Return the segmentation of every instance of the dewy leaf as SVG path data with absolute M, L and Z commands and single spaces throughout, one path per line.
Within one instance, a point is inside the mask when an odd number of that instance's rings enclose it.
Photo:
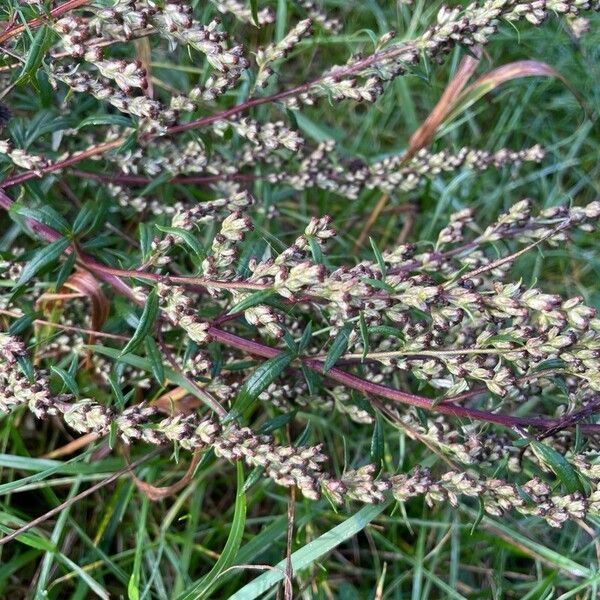
M 242 386 L 232 409 L 226 421 L 228 422 L 239 417 L 252 403 L 283 371 L 290 363 L 293 358 L 293 354 L 286 352 L 282 352 L 259 366 L 249 378 Z
M 538 441 L 532 441 L 531 447 L 537 457 L 549 467 L 563 484 L 567 490 L 571 493 L 578 491 L 583 492 L 581 482 L 573 466 L 566 460 L 564 456 L 554 449 Z
M 333 367 L 337 361 L 345 352 L 348 346 L 349 337 L 353 329 L 353 323 L 346 323 L 341 329 L 337 335 L 328 353 L 323 366 L 323 372 L 325 373 Z
M 157 291 L 155 289 L 148 295 L 142 315 L 133 336 L 122 350 L 121 355 L 124 355 L 136 349 L 141 344 L 152 329 L 159 311 L 159 303 Z
M 18 285 L 22 285 L 28 282 L 40 271 L 57 260 L 65 251 L 70 246 L 70 241 L 65 238 L 62 238 L 38 250 L 24 268 L 17 282 Z
M 244 489 L 244 475 L 242 463 L 239 460 L 236 465 L 237 469 L 237 489 L 234 516 L 230 532 L 225 546 L 213 568 L 200 580 L 188 588 L 179 596 L 177 600 L 199 600 L 203 598 L 216 597 L 212 595 L 216 586 L 218 585 L 218 579 L 221 574 L 234 563 L 240 547 L 245 526 L 246 520 L 246 497 Z

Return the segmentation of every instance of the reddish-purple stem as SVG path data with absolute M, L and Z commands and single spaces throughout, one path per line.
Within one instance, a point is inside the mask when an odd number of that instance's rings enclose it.
M 540 417 L 518 417 L 463 407 L 452 403 L 452 398 L 436 404 L 434 400 L 394 389 L 368 381 L 334 367 L 323 373 L 324 362 L 313 358 L 301 358 L 302 362 L 313 371 L 324 374 L 328 378 L 365 394 L 378 396 L 401 404 L 414 406 L 447 415 L 494 423 L 508 427 L 518 426 L 523 427 L 529 426 L 541 429 L 549 429 L 561 424 L 559 420 Z M 255 341 L 246 339 L 221 329 L 212 325 L 208 331 L 213 339 L 226 345 L 263 358 L 272 358 L 280 354 L 280 350 Z M 83 256 L 87 264 L 100 266 L 102 270 L 97 271 L 98 277 L 118 292 L 140 305 L 144 305 L 144 300 L 138 297 L 130 287 L 117 276 L 104 272 L 104 267 L 88 256 Z M 48 241 L 55 241 L 62 236 L 51 228 L 31 218 L 26 218 L 27 223 L 39 236 Z M 582 433 L 600 434 L 600 424 L 581 424 Z M 0 188 L 0 207 L 9 210 L 13 202 Z

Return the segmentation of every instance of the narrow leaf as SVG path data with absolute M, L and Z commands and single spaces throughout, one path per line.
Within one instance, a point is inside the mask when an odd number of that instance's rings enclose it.
M 246 520 L 246 497 L 244 489 L 244 477 L 243 466 L 239 460 L 237 463 L 237 489 L 234 516 L 230 532 L 226 544 L 217 561 L 209 573 L 182 593 L 177 600 L 199 600 L 203 598 L 216 597 L 212 593 L 217 585 L 219 576 L 229 567 L 234 564 L 240 547 L 245 526 Z
M 259 26 L 258 13 L 257 0 L 250 0 L 250 4 L 252 17 L 254 23 L 258 28 Z
M 51 370 L 59 376 L 63 382 L 65 388 L 68 389 L 71 394 L 78 396 L 79 394 L 79 390 L 76 382 L 74 378 L 71 374 L 67 372 L 63 369 L 52 365 Z
M 353 329 L 353 323 L 348 323 L 342 327 L 342 328 L 337 335 L 328 353 L 323 366 L 323 372 L 325 373 L 332 368 L 340 357 L 344 354 L 347 349 L 350 335 Z
M 371 454 L 371 462 L 379 467 L 383 465 L 384 449 L 385 445 L 384 434 L 383 420 L 380 414 L 377 411 L 375 418 L 375 424 L 371 441 L 370 456 Z
M 373 251 L 382 275 L 382 279 L 384 280 L 386 275 L 386 269 L 385 262 L 381 253 L 375 241 L 372 237 L 369 237 L 369 241 Z
M 162 232 L 171 234 L 182 240 L 199 258 L 203 258 L 206 256 L 206 252 L 193 233 L 182 228 L 178 228 L 158 225 L 156 227 Z
M 282 352 L 259 366 L 256 370 L 242 386 L 232 409 L 226 421 L 230 421 L 237 418 L 242 415 L 245 411 L 258 397 L 283 371 L 290 363 L 294 356 L 288 352 Z
M 543 443 L 536 441 L 532 441 L 531 447 L 538 459 L 545 463 L 555 474 L 569 492 L 572 493 L 578 491 L 583 492 L 582 486 L 576 471 L 570 463 L 559 452 Z
M 274 289 L 264 289 L 250 294 L 243 299 L 239 302 L 234 305 L 228 312 L 228 314 L 232 314 L 244 311 L 256 305 L 263 303 L 270 297 L 274 294 Z
M 116 125 L 124 127 L 130 127 L 134 126 L 132 120 L 122 115 L 92 115 L 82 120 L 75 129 L 79 130 L 84 127 L 91 125 L 95 126 L 100 125 Z
M 11 207 L 10 212 L 14 214 L 35 220 L 49 226 L 64 235 L 70 233 L 70 226 L 64 217 L 48 206 L 44 206 L 36 208 L 30 208 L 20 204 L 16 204 Z
M 62 238 L 38 250 L 24 268 L 17 283 L 18 285 L 22 285 L 28 282 L 40 271 L 57 260 L 63 254 L 70 244 L 69 240 Z
M 298 352 L 299 354 L 303 352 L 307 349 L 312 337 L 312 321 L 309 322 L 304 331 L 301 338 L 298 343 Z
M 389 502 L 378 505 L 368 506 L 363 508 L 350 518 L 301 548 L 291 555 L 292 568 L 295 573 L 316 563 L 324 556 L 360 532 L 372 521 L 382 513 L 389 504 Z M 281 560 L 274 568 L 267 571 L 230 596 L 229 600 L 253 600 L 257 598 L 262 598 L 265 593 L 282 580 L 286 571 L 286 560 Z
M 25 64 L 24 64 L 16 82 L 18 84 L 27 79 L 31 78 L 41 65 L 44 55 L 48 48 L 49 41 L 51 38 L 51 34 L 47 25 L 43 25 L 38 31 L 29 50 Z
M 159 311 L 159 304 L 158 295 L 155 289 L 148 295 L 142 315 L 133 336 L 122 350 L 121 354 L 124 355 L 136 349 L 143 341 L 145 337 L 149 334 L 153 327 Z
M 162 385 L 164 384 L 165 376 L 164 368 L 162 358 L 157 345 L 152 336 L 146 336 L 144 343 L 146 353 L 151 365 L 153 374 L 158 383 Z
M 359 318 L 359 329 L 363 345 L 363 349 L 362 360 L 364 360 L 369 352 L 369 343 L 368 330 L 364 316 L 364 313 L 361 311 Z

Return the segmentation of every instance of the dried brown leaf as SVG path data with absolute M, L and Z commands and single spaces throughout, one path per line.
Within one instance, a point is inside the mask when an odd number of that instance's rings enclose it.
M 404 158 L 404 163 L 411 159 L 419 150 L 428 145 L 432 140 L 437 130 L 448 114 L 452 109 L 456 100 L 459 96 L 473 74 L 479 64 L 481 51 L 480 49 L 475 49 L 474 53 L 479 58 L 469 55 L 465 56 L 461 61 L 456 74 L 446 87 L 442 95 L 436 105 L 427 118 L 411 137 Z
M 152 406 L 164 413 L 170 415 L 174 413 L 189 414 L 201 405 L 201 401 L 193 396 L 185 389 L 181 387 L 177 387 L 163 394 L 158 398 L 152 402 Z
M 91 320 L 92 329 L 96 330 L 100 330 L 108 318 L 110 309 L 109 301 L 104 294 L 98 280 L 90 273 L 86 271 L 75 271 L 67 280 L 64 285 L 65 288 L 78 292 L 86 297 L 90 300 L 92 309 Z M 88 342 L 93 344 L 93 341 Z
M 176 493 L 185 487 L 192 480 L 195 470 L 199 463 L 202 453 L 196 451 L 192 456 L 190 464 L 184 476 L 178 481 L 172 485 L 163 487 L 155 486 L 143 481 L 136 476 L 132 470 L 131 477 L 138 489 L 143 493 L 152 501 L 160 501 Z M 129 452 L 125 446 L 124 452 L 127 464 L 129 464 Z
M 408 161 L 421 149 L 429 145 L 434 138 L 437 131 L 442 124 L 450 121 L 463 112 L 481 98 L 501 85 L 509 81 L 526 77 L 551 77 L 556 78 L 563 82 L 573 94 L 577 96 L 576 92 L 562 75 L 552 67 L 540 61 L 532 60 L 516 61 L 496 68 L 482 75 L 473 83 L 465 87 L 479 63 L 479 59 L 468 56 L 462 60 L 456 75 L 448 85 L 440 99 L 428 117 L 412 136 L 404 157 L 404 162 Z
M 462 92 L 455 100 L 448 115 L 450 120 L 470 106 L 482 97 L 505 83 L 509 81 L 526 77 L 552 77 L 558 79 L 576 95 L 575 91 L 568 82 L 557 70 L 545 63 L 534 60 L 523 60 L 506 64 L 496 68 L 482 75 L 473 83 L 466 88 Z

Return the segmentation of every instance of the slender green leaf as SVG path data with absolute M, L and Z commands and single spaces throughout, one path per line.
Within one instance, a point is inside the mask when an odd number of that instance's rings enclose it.
M 32 219 L 36 221 L 44 224 L 64 235 L 68 234 L 71 228 L 65 218 L 49 206 L 43 206 L 35 208 L 30 208 L 21 204 L 17 203 L 10 208 L 11 214 L 18 215 L 23 217 Z
M 299 354 L 305 351 L 310 343 L 312 336 L 312 321 L 309 322 L 304 331 L 298 343 L 297 348 Z
M 157 345 L 152 336 L 146 336 L 144 343 L 146 354 L 151 364 L 153 374 L 158 383 L 162 385 L 164 384 L 165 376 L 163 360 Z
M 63 382 L 65 388 L 71 393 L 76 396 L 79 396 L 79 391 L 78 386 L 73 376 L 69 373 L 63 369 L 56 366 L 52 365 L 51 370 L 59 376 Z
M 291 556 L 292 569 L 295 573 L 314 564 L 331 551 L 358 533 L 383 512 L 390 503 L 386 502 L 382 504 L 364 507 L 353 516 L 295 552 Z M 286 571 L 286 560 L 281 560 L 272 570 L 268 570 L 232 595 L 228 600 L 253 600 L 260 597 L 283 579 Z
M 171 234 L 177 238 L 181 238 L 186 245 L 200 258 L 204 258 L 206 256 L 206 252 L 198 240 L 193 234 L 193 233 L 182 228 L 157 225 L 156 227 L 162 232 Z
M 143 311 L 142 315 L 133 336 L 122 350 L 122 356 L 134 350 L 143 342 L 146 337 L 153 329 L 159 310 L 159 303 L 157 291 L 153 289 L 148 296 Z
M 134 561 L 127 588 L 129 600 L 140 600 L 140 592 L 139 594 L 141 565 L 145 544 L 147 519 L 149 504 L 149 500 L 147 496 L 143 496 L 141 507 L 141 514 L 139 515 L 137 528 L 135 552 Z
M 222 572 L 234 564 L 237 555 L 240 548 L 241 543 L 246 521 L 246 497 L 244 487 L 244 475 L 242 463 L 237 461 L 237 489 L 234 516 L 230 532 L 226 544 L 217 561 L 207 575 L 184 591 L 178 598 L 178 600 L 199 600 L 203 598 L 216 597 L 211 595 L 218 584 L 218 579 Z
M 56 547 L 48 540 L 35 533 L 29 531 L 18 535 L 15 540 L 33 548 L 50 552 L 56 552 Z M 0 524 L 0 531 L 7 535 L 13 533 L 13 529 Z
M 363 278 L 363 282 L 368 284 L 373 287 L 390 293 L 394 293 L 396 292 L 395 288 L 386 282 L 371 278 L 367 277 Z
M 323 264 L 323 256 L 321 248 L 314 236 L 309 236 L 308 240 L 311 253 L 314 261 L 320 264 Z
M 571 558 L 544 545 L 531 539 L 522 533 L 518 531 L 507 522 L 496 520 L 486 515 L 483 518 L 480 525 L 490 529 L 494 536 L 498 536 L 507 543 L 512 545 L 519 550 L 524 550 L 531 556 L 542 561 L 551 566 L 562 570 L 576 577 L 591 577 L 593 572 L 591 569 L 577 562 Z M 459 507 L 473 519 L 477 519 L 478 511 L 461 504 Z
M 228 314 L 232 314 L 244 311 L 253 306 L 263 303 L 270 297 L 274 294 L 274 289 L 267 289 L 265 290 L 261 290 L 248 295 L 248 296 L 237 303 L 228 311 Z
M 385 447 L 384 429 L 383 424 L 383 419 L 378 411 L 375 416 L 375 423 L 371 440 L 370 454 L 371 456 L 371 462 L 379 467 L 382 467 L 383 462 Z
M 551 469 L 569 492 L 572 493 L 578 491 L 583 492 L 581 482 L 573 466 L 568 462 L 564 456 L 554 449 L 538 441 L 532 441 L 531 447 L 538 458 Z
M 133 354 L 122 355 L 118 350 L 99 345 L 89 345 L 85 347 L 90 349 L 95 352 L 105 355 L 117 360 L 148 372 L 152 372 L 152 366 L 150 360 Z M 182 374 L 171 369 L 165 368 L 165 375 L 167 379 L 178 386 L 184 388 L 187 392 L 196 397 L 212 409 L 214 409 L 213 398 L 209 395 L 205 395 L 202 389 L 194 385 Z
M 63 254 L 70 244 L 69 240 L 62 238 L 42 248 L 35 253 L 30 261 L 25 266 L 17 283 L 19 285 L 23 285 L 30 281 L 35 275 L 43 269 L 57 260 Z
M 66 259 L 60 268 L 56 277 L 54 284 L 54 290 L 60 290 L 71 274 L 75 266 L 77 255 L 73 252 L 71 252 Z
M 26 330 L 32 325 L 36 318 L 36 313 L 30 313 L 23 316 L 15 320 L 10 326 L 7 333 L 11 336 L 17 336 L 21 334 Z
M 369 237 L 370 244 L 375 255 L 376 260 L 380 269 L 383 279 L 385 279 L 386 273 L 386 266 L 382 254 L 379 249 L 374 239 Z
M 361 311 L 359 318 L 359 329 L 363 346 L 362 360 L 364 360 L 369 352 L 369 345 L 368 328 L 364 317 L 364 313 Z
M 323 372 L 325 373 L 331 369 L 342 355 L 346 352 L 348 345 L 350 335 L 353 329 L 353 323 L 346 323 L 338 333 L 325 359 L 323 367 Z
M 91 115 L 80 122 L 76 128 L 77 130 L 90 125 L 94 126 L 101 125 L 115 125 L 125 127 L 132 127 L 134 124 L 131 119 L 122 115 Z
M 105 219 L 107 206 L 105 202 L 93 202 L 89 201 L 82 206 L 73 224 L 73 233 L 77 235 L 86 234 L 90 233 L 93 230 Z
M 241 388 L 231 412 L 226 421 L 230 421 L 240 417 L 258 397 L 283 371 L 290 363 L 293 359 L 293 354 L 287 352 L 283 352 L 268 360 L 258 367 L 250 377 L 244 383 Z
M 77 575 L 97 596 L 103 600 L 110 600 L 110 595 L 106 589 L 102 586 L 81 567 L 62 553 L 57 553 L 56 557 L 57 561 L 62 562 L 67 567 L 77 574 Z
M 250 4 L 252 17 L 254 24 L 258 27 L 260 26 L 258 18 L 258 13 L 257 0 L 250 0 Z
M 45 54 L 48 49 L 52 39 L 52 34 L 47 25 L 43 25 L 38 31 L 35 36 L 32 44 L 27 55 L 27 58 L 20 72 L 16 82 L 18 84 L 22 83 L 25 79 L 30 79 L 35 75 L 41 64 Z

